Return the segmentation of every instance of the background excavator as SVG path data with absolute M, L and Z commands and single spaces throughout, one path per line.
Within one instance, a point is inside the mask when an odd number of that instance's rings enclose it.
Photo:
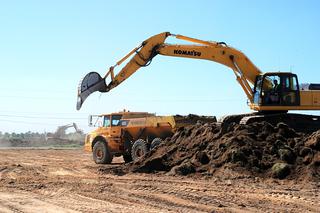
M 230 68 L 234 72 L 237 81 L 240 85 L 248 98 L 248 105 L 255 113 L 225 116 L 220 121 L 223 125 L 227 126 L 232 122 L 245 124 L 257 121 L 266 121 L 275 124 L 279 122 L 283 122 L 298 130 L 309 128 L 311 132 L 320 128 L 320 116 L 288 113 L 289 110 L 320 110 L 320 84 L 303 84 L 303 88 L 299 84 L 297 75 L 290 72 L 269 72 L 263 73 L 240 51 L 227 45 L 226 43 L 222 42 L 205 41 L 180 35 L 172 34 L 168 32 L 164 32 L 153 36 L 146 40 L 139 46 L 135 48 L 113 66 L 111 66 L 109 70 L 103 78 L 96 72 L 90 72 L 81 80 L 78 88 L 77 109 L 78 111 L 86 99 L 90 94 L 96 91 L 103 92 L 107 92 L 116 87 L 138 70 L 138 69 L 149 65 L 154 57 L 158 55 L 210 60 L 224 65 Z M 193 43 L 195 44 L 168 44 L 164 41 L 170 36 Z M 131 55 L 132 57 L 126 65 L 115 75 L 114 68 L 127 60 Z
M 75 137 L 83 135 L 83 131 L 77 127 L 76 123 L 71 123 L 66 125 L 58 126 L 56 131 L 53 133 L 47 133 L 46 136 L 46 141 L 51 140 L 58 140 L 62 141 L 63 140 L 67 141 Z M 72 136 L 68 136 L 66 133 L 66 130 L 72 127 L 73 127 L 75 131 L 75 132 Z

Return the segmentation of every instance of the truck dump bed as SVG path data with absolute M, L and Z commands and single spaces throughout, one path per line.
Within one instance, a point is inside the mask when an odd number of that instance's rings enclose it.
M 186 126 L 195 124 L 199 121 L 203 122 L 204 123 L 208 123 L 217 122 L 217 120 L 215 116 L 200 116 L 192 114 L 190 114 L 186 116 L 177 115 L 173 116 L 173 117 L 175 121 L 175 125 L 174 129 L 178 129 L 178 128 Z
M 131 127 L 152 127 L 167 126 L 169 125 L 174 130 L 179 128 L 182 127 L 195 124 L 199 121 L 206 123 L 208 122 L 210 123 L 215 122 L 217 121 L 215 116 L 201 116 L 190 114 L 187 116 L 176 115 L 174 116 L 152 116 L 136 118 L 131 118 L 127 120 L 124 118 L 122 118 L 122 122 L 124 122 L 128 121 L 128 123 L 124 123 L 123 127 L 124 126 Z

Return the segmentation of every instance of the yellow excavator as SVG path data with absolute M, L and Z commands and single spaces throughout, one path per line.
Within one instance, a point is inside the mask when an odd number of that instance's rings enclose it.
M 78 111 L 86 99 L 89 95 L 96 91 L 103 92 L 107 92 L 116 87 L 142 67 L 148 66 L 156 55 L 161 54 L 159 55 L 209 60 L 225 65 L 230 68 L 234 72 L 237 81 L 240 85 L 248 98 L 248 104 L 252 110 L 258 111 L 255 113 L 225 116 L 220 122 L 227 124 L 234 122 L 245 124 L 257 121 L 267 121 L 271 123 L 283 122 L 298 130 L 309 128 L 311 132 L 320 128 L 320 116 L 300 114 L 286 113 L 290 110 L 320 110 L 320 84 L 305 84 L 299 85 L 297 75 L 290 72 L 270 72 L 262 73 L 249 59 L 245 54 L 223 42 L 206 41 L 179 35 L 172 34 L 168 32 L 164 32 L 153 36 L 146 40 L 139 46 L 135 48 L 108 70 L 103 78 L 96 72 L 90 72 L 81 80 L 78 88 L 77 107 Z M 169 37 L 173 37 L 190 42 L 193 44 L 168 44 L 164 41 Z M 114 72 L 115 67 L 127 60 L 131 55 L 131 58 L 125 66 L 117 73 Z

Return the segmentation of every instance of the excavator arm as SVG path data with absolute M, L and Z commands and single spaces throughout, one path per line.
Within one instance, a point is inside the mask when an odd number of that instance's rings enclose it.
M 253 100 L 253 92 L 249 83 L 254 84 L 257 75 L 261 74 L 260 70 L 240 51 L 227 45 L 223 42 L 210 42 L 179 35 L 170 34 L 168 31 L 151 37 L 143 42 L 140 46 L 135 48 L 113 66 L 111 66 L 105 76 L 101 77 L 97 72 L 89 72 L 80 82 L 78 89 L 77 111 L 79 110 L 87 97 L 92 93 L 96 91 L 107 92 L 119 85 L 128 78 L 140 68 L 149 65 L 154 57 L 159 54 L 164 56 L 183 57 L 188 58 L 210 60 L 224 65 L 232 69 L 236 77 L 236 79 L 241 86 L 251 103 Z M 169 36 L 194 43 L 190 45 L 185 44 L 181 45 L 175 44 L 166 44 L 165 41 Z M 132 57 L 126 65 L 116 74 L 114 72 L 115 67 L 121 64 L 129 58 L 131 55 Z M 107 78 L 110 78 L 110 82 L 106 84 Z

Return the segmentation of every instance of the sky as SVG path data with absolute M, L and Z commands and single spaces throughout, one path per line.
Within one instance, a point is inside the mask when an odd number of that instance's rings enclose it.
M 78 82 L 90 71 L 96 71 L 103 76 L 107 70 L 132 49 L 151 36 L 166 31 L 204 40 L 223 41 L 245 53 L 257 67 L 264 72 L 271 71 L 290 71 L 298 74 L 300 83 L 307 82 L 320 83 L 319 69 L 317 65 L 320 57 L 318 38 L 320 38 L 320 1 L 314 0 L 297 1 L 289 0 L 232 0 L 226 1 L 204 0 L 195 1 L 169 0 L 154 1 L 146 0 L 126 1 L 122 0 L 112 1 L 95 0 L 87 1 L 64 1 L 60 0 L 50 1 L 31 0 L 27 1 L 0 1 L 0 125 L 0 132 L 54 131 L 57 126 L 76 122 L 83 130 L 88 131 L 87 118 L 89 114 L 98 114 L 115 112 L 123 110 L 152 112 L 161 115 L 184 114 L 195 114 L 220 116 L 230 114 L 249 112 L 246 96 L 236 81 L 233 72 L 225 66 L 208 61 L 160 56 L 154 58 L 151 65 L 139 70 L 122 84 L 110 92 L 104 94 L 94 93 L 86 101 L 80 111 L 76 111 L 76 98 Z M 169 43 L 180 43 L 175 39 L 168 39 Z M 320 114 L 312 110 L 310 114 Z

